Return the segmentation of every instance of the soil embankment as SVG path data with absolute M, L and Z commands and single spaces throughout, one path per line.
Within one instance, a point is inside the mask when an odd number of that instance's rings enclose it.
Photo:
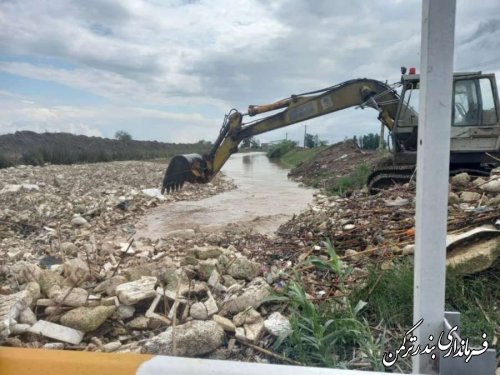
M 362 180 L 367 177 L 370 171 L 385 161 L 388 157 L 387 153 L 373 150 L 364 150 L 360 148 L 354 140 L 347 140 L 330 146 L 320 152 L 291 170 L 289 176 L 308 185 L 321 188 L 328 190 L 337 190 L 344 187 L 351 188 L 358 188 L 366 182 Z

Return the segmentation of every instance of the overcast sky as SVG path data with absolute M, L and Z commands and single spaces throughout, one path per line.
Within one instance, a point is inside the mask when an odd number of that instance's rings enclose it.
M 225 113 L 234 107 L 244 112 L 249 104 L 262 104 L 306 91 L 314 90 L 350 79 L 366 77 L 392 82 L 399 80 L 400 66 L 419 66 L 421 1 L 407 0 L 282 0 L 182 1 L 90 0 L 80 1 L 58 0 L 0 0 L 0 133 L 10 133 L 18 130 L 61 131 L 112 138 L 117 130 L 126 130 L 136 139 L 176 142 L 194 142 L 202 139 L 215 141 Z M 457 5 L 455 70 L 481 70 L 500 74 L 500 0 L 459 0 Z M 375 111 L 350 109 L 307 122 L 308 131 L 332 142 L 356 135 L 379 131 Z M 297 124 L 287 128 L 262 135 L 259 139 L 266 141 L 284 138 L 301 139 L 305 124 Z

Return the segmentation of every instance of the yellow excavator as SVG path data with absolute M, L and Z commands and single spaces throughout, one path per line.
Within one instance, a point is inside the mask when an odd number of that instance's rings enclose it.
M 416 160 L 418 120 L 419 83 L 420 77 L 412 67 L 407 75 L 403 66 L 400 82 L 391 85 L 372 79 L 354 79 L 323 89 L 292 96 L 271 104 L 261 105 L 250 105 L 245 114 L 233 109 L 226 115 L 219 135 L 209 153 L 202 155 L 197 154 L 177 155 L 170 162 L 165 174 L 162 187 L 162 193 L 175 191 L 181 188 L 185 182 L 196 183 L 207 183 L 217 174 L 230 156 L 238 150 L 238 146 L 243 139 L 351 107 L 371 108 L 377 111 L 379 120 L 389 131 L 391 142 L 392 159 L 389 164 L 374 171 L 368 178 L 368 185 L 370 192 L 374 193 L 392 184 L 406 182 L 414 175 Z M 477 175 L 487 175 L 492 168 L 498 166 L 500 158 L 500 109 L 495 74 L 471 73 L 454 73 L 453 96 L 453 111 L 451 129 L 450 173 L 455 174 L 464 171 Z M 281 111 L 253 121 L 243 122 L 244 117 L 250 117 L 281 109 Z

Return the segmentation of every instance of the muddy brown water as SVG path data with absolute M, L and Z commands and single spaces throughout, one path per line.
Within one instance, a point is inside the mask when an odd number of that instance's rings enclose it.
M 159 238 L 168 231 L 190 228 L 201 231 L 210 232 L 222 229 L 228 226 L 234 226 L 265 234 L 271 234 L 295 213 L 300 213 L 313 199 L 314 189 L 302 187 L 297 183 L 288 179 L 287 175 L 289 170 L 278 164 L 269 161 L 265 154 L 261 152 L 233 154 L 222 169 L 223 173 L 234 181 L 237 186 L 234 190 L 229 191 L 197 201 L 181 201 L 157 207 L 148 211 L 137 225 L 137 237 Z

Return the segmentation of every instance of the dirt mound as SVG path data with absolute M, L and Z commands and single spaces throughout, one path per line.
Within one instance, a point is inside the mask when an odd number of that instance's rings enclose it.
M 359 168 L 364 168 L 367 172 L 384 162 L 388 157 L 388 153 L 383 153 L 373 150 L 362 150 L 354 140 L 347 140 L 335 144 L 324 150 L 311 159 L 303 162 L 289 173 L 290 177 L 316 187 L 328 189 L 335 189 L 339 184 L 339 180 L 348 176 L 355 172 Z

